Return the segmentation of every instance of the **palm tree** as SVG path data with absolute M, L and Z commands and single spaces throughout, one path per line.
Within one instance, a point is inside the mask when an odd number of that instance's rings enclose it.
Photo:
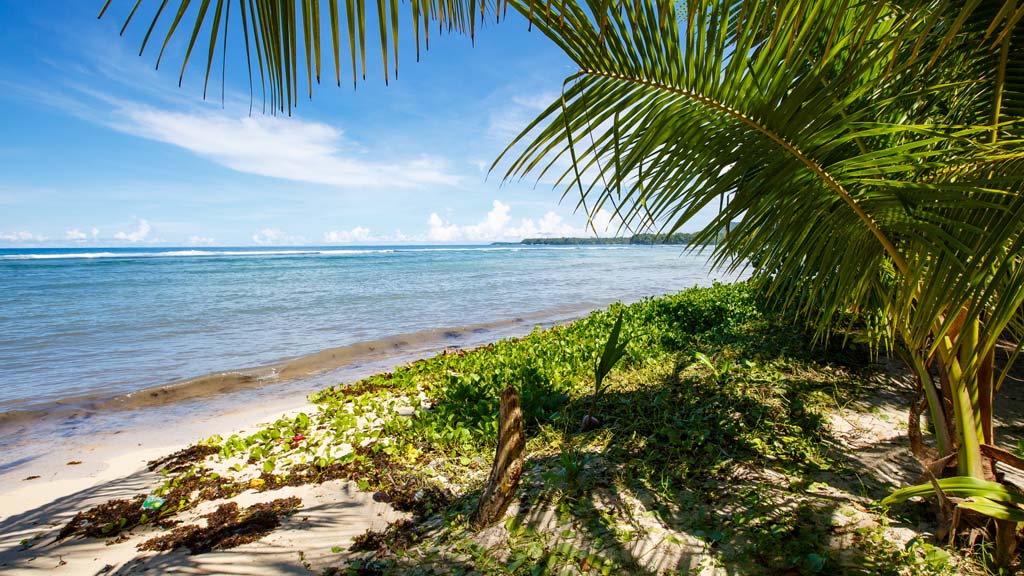
M 638 9 L 602 10 L 599 1 L 585 7 L 562 3 L 551 17 L 537 15 L 538 26 L 576 62 L 581 71 L 566 82 L 562 97 L 538 119 L 541 135 L 521 142 L 507 176 L 553 169 L 560 153 L 572 158 L 561 180 L 598 208 L 609 204 L 634 222 L 656 220 L 674 232 L 698 209 L 729 193 L 732 200 L 696 241 L 710 239 L 733 220 L 740 222 L 717 248 L 718 263 L 730 266 L 756 256 L 767 291 L 825 335 L 855 320 L 900 353 L 916 375 L 936 430 L 937 454 L 928 461 L 937 477 L 955 457 L 956 476 L 936 484 L 949 495 L 969 498 L 958 507 L 987 512 L 1000 520 L 1003 562 L 1022 512 L 993 486 L 993 459 L 1019 465 L 1021 460 L 995 446 L 992 415 L 994 348 L 1008 330 L 1017 342 L 1022 329 L 1016 314 L 1024 297 L 1020 247 L 1024 208 L 1019 117 L 1022 81 L 1012 63 L 1021 61 L 1022 47 L 1013 34 L 1019 11 L 1013 3 L 990 3 L 972 10 L 941 2 L 689 2 L 682 17 L 672 10 L 642 3 Z M 893 501 L 921 490 L 897 493 Z M 940 368 L 937 380 L 928 366 Z
M 609 206 L 630 226 L 675 232 L 703 207 L 729 197 L 718 216 L 694 240 L 699 244 L 729 229 L 713 256 L 717 264 L 735 268 L 756 260 L 754 275 L 777 304 L 809 323 L 820 336 L 855 330 L 901 355 L 914 374 L 935 431 L 935 447 L 913 446 L 938 481 L 893 495 L 892 500 L 930 491 L 961 510 L 979 511 L 997 519 L 1000 562 L 1007 563 L 1022 510 L 1017 497 L 994 482 L 995 460 L 1019 468 L 1024 462 L 996 445 L 992 417 L 993 397 L 1017 353 L 995 374 L 995 351 L 1001 340 L 1021 341 L 1024 294 L 1024 128 L 1024 40 L 1020 35 L 1024 7 L 1015 0 L 691 0 L 677 4 L 650 0 L 410 0 L 415 45 L 428 42 L 430 25 L 473 35 L 477 19 L 499 19 L 509 7 L 523 15 L 573 61 L 579 70 L 565 81 L 561 95 L 528 126 L 499 159 L 508 178 L 554 174 L 565 193 L 576 195 L 589 214 Z M 238 0 L 237 6 L 251 79 L 257 78 L 273 110 L 290 111 L 301 90 L 311 92 L 321 73 L 321 9 L 328 15 L 335 76 L 342 83 L 341 39 L 347 37 L 353 83 L 365 72 L 366 8 L 364 0 Z M 182 29 L 191 31 L 181 73 L 199 41 L 208 78 L 219 43 L 226 41 L 231 0 L 204 0 L 189 13 L 190 1 L 161 1 L 143 42 L 144 50 L 158 22 L 170 20 L 162 47 Z M 390 63 L 398 67 L 399 0 L 377 0 L 376 11 L 386 82 Z M 208 37 L 198 38 L 210 18 Z M 914 430 L 920 410 L 911 410 Z

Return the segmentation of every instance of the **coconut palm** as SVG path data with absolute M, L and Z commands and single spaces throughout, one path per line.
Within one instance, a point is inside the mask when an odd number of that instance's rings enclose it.
M 996 518 L 1001 562 L 1008 561 L 1017 522 L 1024 520 L 1018 497 L 994 483 L 995 461 L 1019 467 L 1024 461 L 997 447 L 992 421 L 993 398 L 1016 354 L 997 375 L 994 353 L 1002 340 L 1020 342 L 1024 296 L 1024 131 L 1019 120 L 1024 109 L 1024 6 L 1013 0 L 775 0 L 691 0 L 686 2 L 586 0 L 411 0 L 406 9 L 396 0 L 378 0 L 375 7 L 380 49 L 387 82 L 389 64 L 397 67 L 400 12 L 409 8 L 417 47 L 428 42 L 430 26 L 473 35 L 477 20 L 499 19 L 509 7 L 525 16 L 575 63 L 578 71 L 564 81 L 562 94 L 515 139 L 498 162 L 508 179 L 554 175 L 564 194 L 576 197 L 588 213 L 610 207 L 630 228 L 675 233 L 704 206 L 723 203 L 720 213 L 695 239 L 698 245 L 729 229 L 714 251 L 716 264 L 736 268 L 755 261 L 754 275 L 777 304 L 810 324 L 820 336 L 854 331 L 900 354 L 915 375 L 935 433 L 933 450 L 915 442 L 915 450 L 938 481 L 893 495 L 892 500 L 937 490 L 944 502 Z M 365 0 L 238 0 L 174 1 L 162 0 L 149 24 L 143 50 L 161 21 L 162 49 L 183 29 L 189 38 L 182 74 L 198 42 L 208 77 L 219 45 L 226 41 L 230 14 L 237 10 L 252 83 L 261 86 L 272 110 L 287 111 L 321 76 L 321 47 L 333 53 L 334 77 L 342 83 L 342 45 L 346 43 L 354 83 L 365 70 L 367 27 Z M 330 41 L 321 38 L 321 11 L 328 16 Z M 921 409 L 911 409 L 913 431 Z

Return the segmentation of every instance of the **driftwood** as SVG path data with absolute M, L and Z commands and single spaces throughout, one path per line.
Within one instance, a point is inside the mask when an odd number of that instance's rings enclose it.
M 1024 459 L 1006 450 L 987 444 L 982 444 L 980 447 L 982 454 L 994 460 L 1002 463 L 1018 470 L 1024 471 Z
M 522 412 L 519 393 L 511 387 L 507 387 L 501 394 L 500 405 L 498 442 L 494 461 L 490 476 L 481 496 L 474 514 L 473 525 L 479 529 L 494 523 L 501 519 L 512 500 L 519 485 L 523 469 L 523 454 L 525 447 L 525 438 Z
M 994 561 L 997 567 L 1010 567 L 1016 555 L 1017 541 L 1017 523 L 1013 521 L 997 519 L 995 519 L 996 533 L 996 552 Z

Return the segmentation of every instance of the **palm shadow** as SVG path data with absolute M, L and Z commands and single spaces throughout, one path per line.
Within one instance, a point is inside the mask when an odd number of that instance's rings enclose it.
M 865 508 L 897 486 L 916 480 L 922 470 L 910 454 L 905 433 L 906 411 L 914 392 L 908 381 L 882 379 L 877 368 L 864 376 L 859 367 L 868 364 L 864 354 L 838 355 L 807 347 L 805 341 L 796 337 L 777 348 L 766 347 L 763 339 L 748 338 L 730 342 L 732 356 L 765 364 L 783 357 L 821 362 L 823 372 L 851 375 L 831 381 L 790 372 L 784 379 L 737 383 L 722 375 L 694 377 L 692 352 L 680 349 L 671 371 L 635 390 L 607 392 L 597 406 L 605 426 L 591 433 L 574 431 L 588 407 L 589 397 L 560 407 L 554 427 L 566 430 L 566 445 L 585 444 L 600 434 L 600 450 L 573 455 L 571 451 L 528 459 L 520 497 L 504 524 L 489 528 L 484 541 L 503 542 L 494 553 L 513 557 L 535 538 L 544 540 L 540 555 L 527 561 L 542 566 L 554 555 L 586 572 L 588 550 L 613 563 L 621 572 L 633 574 L 687 573 L 712 565 L 729 574 L 764 573 L 853 573 L 876 570 L 877 552 L 863 534 L 885 530 Z M 834 416 L 894 421 L 881 435 L 855 429 L 833 431 Z M 829 416 L 811 406 L 825 398 L 840 407 Z M 464 509 L 480 495 L 473 491 L 461 500 Z M 770 432 L 776 434 L 776 445 L 763 445 Z M 836 384 L 847 380 L 859 382 L 847 390 Z

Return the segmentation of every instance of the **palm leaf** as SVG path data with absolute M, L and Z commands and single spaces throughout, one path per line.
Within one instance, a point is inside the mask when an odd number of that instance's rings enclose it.
M 341 84 L 341 35 L 348 34 L 353 82 L 366 75 L 366 40 L 368 35 L 365 0 L 345 0 L 345 11 L 340 13 L 337 0 L 237 0 L 238 20 L 241 24 L 251 88 L 254 84 L 251 60 L 254 51 L 258 64 L 258 74 L 265 104 L 269 101 L 271 111 L 289 111 L 298 102 L 300 76 L 304 76 L 308 94 L 312 96 L 314 83 L 320 83 L 322 42 L 321 3 L 326 2 L 336 81 Z M 421 35 L 429 43 L 428 27 L 437 22 L 444 31 L 475 34 L 477 14 L 481 20 L 500 20 L 504 12 L 502 0 L 414 0 L 404 8 L 399 0 L 377 0 L 375 10 L 385 82 L 389 80 L 389 63 L 397 77 L 400 13 L 410 14 L 418 59 Z M 192 19 L 187 49 L 181 60 L 180 83 L 183 79 L 193 50 L 198 49 L 206 52 L 204 97 L 212 68 L 218 37 L 222 40 L 223 66 L 227 66 L 227 39 L 229 34 L 231 1 L 215 0 L 212 22 L 206 21 L 212 0 L 200 0 L 197 10 L 191 0 L 161 0 L 141 44 L 143 52 L 151 35 L 160 25 L 168 3 L 172 5 L 173 18 L 166 29 L 157 63 L 158 67 L 171 43 L 181 30 L 182 23 Z M 107 0 L 101 8 L 99 18 L 115 13 L 118 4 L 130 8 L 122 27 L 122 34 L 136 17 L 141 1 L 116 3 Z M 200 31 L 207 23 L 210 28 L 208 40 L 201 39 Z
M 936 480 L 936 482 L 945 495 L 963 498 L 983 498 L 989 501 L 1007 504 L 1024 504 L 1024 496 L 1007 488 L 1001 484 L 970 477 L 956 476 Z M 888 506 L 903 502 L 914 497 L 923 497 L 935 495 L 935 486 L 930 483 L 898 489 L 881 501 L 881 505 Z
M 916 5 L 913 11 L 896 3 L 744 2 L 687 2 L 684 19 L 676 19 L 671 6 L 641 2 L 610 7 L 596 2 L 552 2 L 550 12 L 533 10 L 535 25 L 574 60 L 580 71 L 568 79 L 559 103 L 553 104 L 509 146 L 506 178 L 543 177 L 554 170 L 567 195 L 576 190 L 591 212 L 609 204 L 625 217 L 627 227 L 656 223 L 665 234 L 677 231 L 702 209 L 728 195 L 730 202 L 698 236 L 697 243 L 715 241 L 723 229 L 738 221 L 716 251 L 715 263 L 735 269 L 755 257 L 770 274 L 769 291 L 827 333 L 853 311 L 877 309 L 879 296 L 891 299 L 890 313 L 909 315 L 910 340 L 924 343 L 943 310 L 968 307 L 973 318 L 989 317 L 990 335 L 998 335 L 1019 296 L 1012 282 L 1020 268 L 1017 257 L 1004 258 L 1020 234 L 1020 173 L 1009 168 L 1020 148 L 1016 125 L 1005 124 L 999 145 L 989 145 L 992 83 L 964 78 L 995 65 L 987 53 L 968 59 L 963 54 L 981 35 L 971 17 L 958 24 L 952 41 L 937 23 L 958 17 L 949 5 Z M 889 262 L 899 271 L 903 284 L 881 290 L 877 274 Z M 940 67 L 921 57 L 924 52 L 945 59 Z M 526 13 L 533 5 L 522 1 L 511 4 Z M 996 294 L 1002 311 L 991 316 Z M 918 112 L 908 119 L 908 104 Z
M 1009 521 L 1017 523 L 1024 522 L 1024 510 L 1017 507 L 1000 502 L 994 501 L 984 497 L 977 496 L 958 503 L 957 507 L 975 511 L 992 518 Z

